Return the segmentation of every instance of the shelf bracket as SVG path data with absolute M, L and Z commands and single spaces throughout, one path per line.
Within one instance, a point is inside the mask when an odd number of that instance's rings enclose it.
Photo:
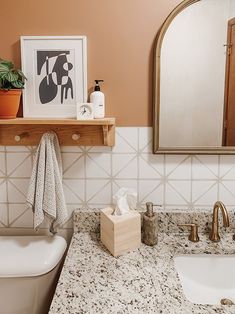
M 109 140 L 108 142 L 109 137 L 109 133 L 108 135 L 109 131 L 108 125 L 104 125 L 102 126 L 103 128 L 103 133 L 104 145 L 107 146 L 108 146 L 108 145 Z

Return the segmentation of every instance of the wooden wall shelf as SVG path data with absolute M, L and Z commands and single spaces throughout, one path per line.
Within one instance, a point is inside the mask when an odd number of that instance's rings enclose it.
M 0 119 L 0 145 L 7 146 L 34 146 L 38 144 L 43 134 L 48 131 L 53 131 L 57 134 L 61 146 L 114 146 L 115 142 L 115 118 L 109 118 L 89 120 L 63 119 L 39 119 L 18 118 L 14 119 Z

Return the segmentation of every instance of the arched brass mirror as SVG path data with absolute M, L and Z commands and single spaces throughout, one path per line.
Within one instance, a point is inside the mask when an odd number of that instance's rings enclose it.
M 163 25 L 158 35 L 155 50 L 155 72 L 154 127 L 154 153 L 173 153 L 224 154 L 235 154 L 235 0 L 186 0 L 181 3 L 170 15 Z

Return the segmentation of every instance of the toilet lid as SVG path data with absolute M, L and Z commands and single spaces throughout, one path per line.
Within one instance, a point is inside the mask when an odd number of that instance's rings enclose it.
M 61 259 L 66 249 L 67 245 L 65 239 L 61 237 L 56 235 L 57 236 L 0 236 L 0 277 L 25 277 L 36 276 L 44 274 L 48 272 L 54 268 L 58 263 Z

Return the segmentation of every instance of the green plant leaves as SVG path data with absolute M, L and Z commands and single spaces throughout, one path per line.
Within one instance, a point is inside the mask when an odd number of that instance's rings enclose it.
M 8 66 L 6 67 L 10 70 L 14 68 L 14 64 L 10 61 L 1 59 L 0 62 L 2 64 L 6 66 Z
M 9 81 L 10 82 L 14 82 L 18 80 L 19 76 L 18 74 L 11 71 L 9 71 L 5 77 L 5 79 Z
M 24 82 L 18 81 L 13 82 L 11 83 L 14 87 L 18 89 L 22 89 L 24 86 Z
M 9 67 L 5 64 L 1 62 L 0 65 L 0 73 L 1 77 L 2 75 L 6 75 L 9 71 Z
M 24 83 L 26 79 L 26 78 L 22 71 L 14 69 L 14 65 L 11 61 L 5 60 L 4 60 L 0 58 L 0 89 L 9 89 L 7 90 L 14 88 L 18 89 L 22 89 L 24 87 Z
M 27 79 L 22 71 L 18 69 L 17 72 L 25 81 Z

